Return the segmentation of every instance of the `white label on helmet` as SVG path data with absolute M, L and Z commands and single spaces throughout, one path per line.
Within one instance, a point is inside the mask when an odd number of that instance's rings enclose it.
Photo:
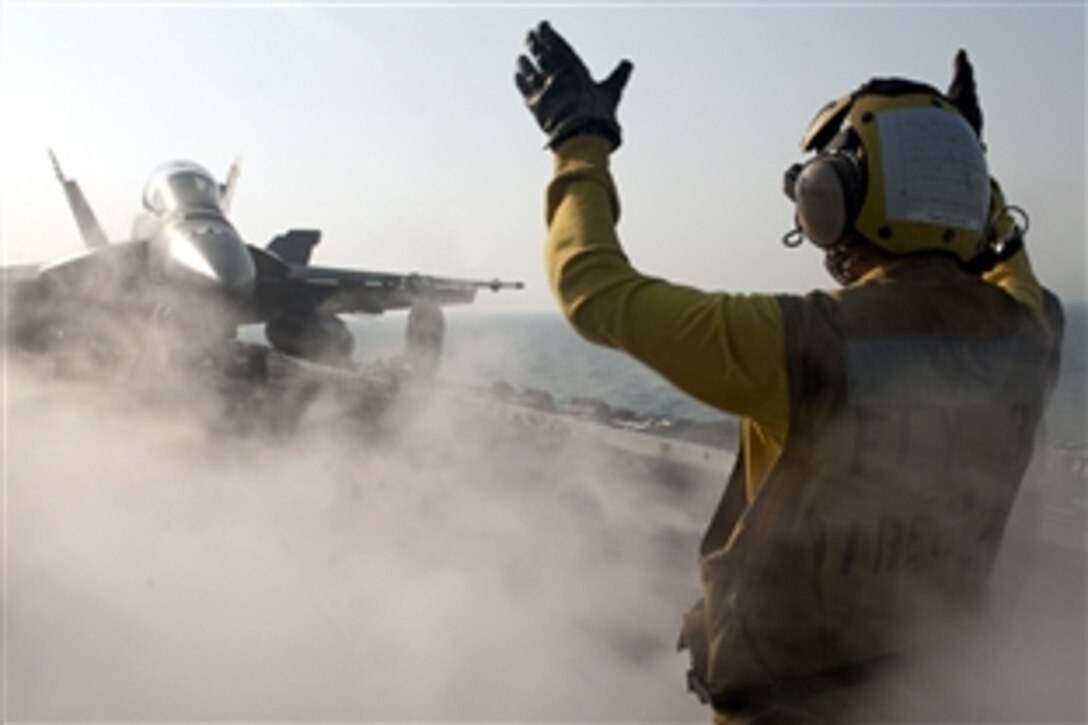
M 912 107 L 887 111 L 877 115 L 885 194 L 885 215 L 888 220 L 929 223 L 982 232 L 988 209 L 989 176 L 980 143 L 970 126 L 955 114 L 935 108 Z

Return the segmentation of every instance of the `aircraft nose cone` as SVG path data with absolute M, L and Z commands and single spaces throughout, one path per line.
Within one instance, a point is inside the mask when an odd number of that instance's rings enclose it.
M 185 233 L 175 234 L 170 242 L 170 256 L 176 277 L 183 277 L 186 281 L 215 288 L 233 298 L 247 298 L 252 295 L 255 286 L 256 270 L 249 252 L 233 230 L 225 227 L 198 227 L 184 230 Z
M 254 264 L 248 252 L 240 246 L 232 250 L 219 250 L 213 261 L 213 266 L 217 272 L 217 278 L 224 291 L 233 296 L 240 297 L 247 297 L 252 294 L 256 277 Z

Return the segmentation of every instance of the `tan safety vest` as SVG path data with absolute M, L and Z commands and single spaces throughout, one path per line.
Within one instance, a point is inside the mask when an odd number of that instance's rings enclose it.
M 1032 453 L 1033 438 L 1055 368 L 1056 343 L 1032 313 L 996 287 L 966 275 L 942 259 L 922 258 L 899 265 L 880 280 L 834 292 L 779 298 L 785 327 L 789 376 L 790 426 L 783 452 L 753 500 L 745 506 L 742 450 L 726 492 L 701 546 L 704 599 L 686 615 L 682 641 L 692 652 L 694 681 L 712 694 L 775 690 L 775 685 L 936 646 L 977 618 L 986 601 L 986 584 L 1018 486 Z

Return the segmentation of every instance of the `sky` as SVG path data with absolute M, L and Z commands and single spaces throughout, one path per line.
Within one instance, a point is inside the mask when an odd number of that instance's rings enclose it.
M 626 140 L 612 160 L 623 204 L 619 233 L 634 265 L 644 272 L 708 289 L 741 292 L 800 292 L 832 285 L 813 246 L 789 251 L 779 241 L 792 224 L 792 211 L 781 191 L 781 172 L 800 157 L 799 138 L 818 107 L 876 75 L 900 75 L 946 87 L 957 48 L 966 48 L 974 62 L 983 106 L 990 166 L 1011 201 L 1030 213 L 1029 248 L 1040 279 L 1066 299 L 1085 299 L 1085 12 L 1083 4 L 710 3 L 278 4 L 4 3 L 2 52 L 3 262 L 40 261 L 80 250 L 81 243 L 45 151 L 54 148 L 66 173 L 79 180 L 111 239 L 128 236 L 147 175 L 164 160 L 195 160 L 222 178 L 234 157 L 242 156 L 242 174 L 231 217 L 246 240 L 261 245 L 289 227 L 324 230 L 313 262 L 378 270 L 524 280 L 525 292 L 481 295 L 476 311 L 553 311 L 542 263 L 543 194 L 553 163 L 540 132 L 513 85 L 514 63 L 529 28 L 546 18 L 567 37 L 600 79 L 623 57 L 636 65 L 618 112 Z

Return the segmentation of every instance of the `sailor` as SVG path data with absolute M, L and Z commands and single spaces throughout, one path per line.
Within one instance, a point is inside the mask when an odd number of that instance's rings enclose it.
M 988 578 L 1056 370 L 1062 323 L 1060 305 L 1033 276 L 1016 221 L 991 179 L 980 137 L 982 123 L 971 65 L 961 50 L 949 92 L 904 79 L 873 79 L 821 109 L 802 139 L 809 158 L 787 170 L 784 183 L 798 223 L 786 241 L 815 243 L 839 287 L 805 295 L 743 294 L 703 291 L 639 273 L 629 263 L 614 230 L 621 209 L 608 161 L 622 141 L 616 110 L 633 65 L 623 60 L 605 81 L 595 82 L 571 46 L 545 22 L 528 34 L 528 55 L 518 58 L 515 83 L 554 151 L 555 171 L 546 194 L 546 266 L 559 307 L 576 330 L 588 340 L 623 350 L 699 400 L 742 417 L 741 443 L 731 477 L 700 547 L 703 598 L 684 618 L 680 645 L 691 653 L 689 687 L 714 709 L 717 722 L 815 722 L 969 720 L 978 716 L 976 634 L 984 620 Z

